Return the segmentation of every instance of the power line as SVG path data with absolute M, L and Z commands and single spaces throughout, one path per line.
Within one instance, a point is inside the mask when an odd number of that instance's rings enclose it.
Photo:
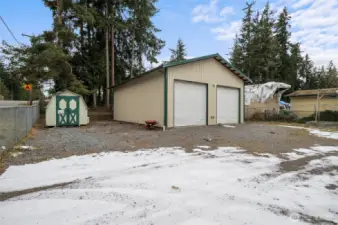
M 16 38 L 14 34 L 8 26 L 2 17 L 0 15 L 0 18 L 3 23 L 6 27 L 7 29 L 10 33 L 16 42 L 20 45 L 22 45 Z

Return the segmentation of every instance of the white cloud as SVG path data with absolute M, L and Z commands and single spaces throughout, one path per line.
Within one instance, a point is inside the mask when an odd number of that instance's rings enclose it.
M 212 23 L 216 23 L 224 21 L 228 15 L 234 14 L 234 9 L 231 7 L 224 7 L 224 8 L 220 10 L 218 5 L 219 1 L 220 0 L 210 0 L 210 4 L 200 4 L 195 7 L 192 11 L 192 21 L 196 23 L 199 22 Z
M 220 16 L 224 16 L 231 15 L 235 13 L 233 8 L 228 6 L 227 6 L 223 8 L 220 13 Z
M 236 32 L 237 34 L 241 26 L 241 22 L 239 19 L 238 21 L 234 21 L 229 24 L 225 24 L 222 26 L 217 27 L 212 29 L 211 31 L 216 34 L 216 39 L 219 40 L 223 40 L 227 41 L 231 40 L 231 41 L 235 38 Z
M 314 2 L 316 0 L 298 0 L 300 1 L 296 1 L 292 6 L 293 8 L 297 9 L 307 5 Z
M 304 53 L 308 53 L 314 61 L 316 65 L 327 65 L 330 60 L 333 60 L 338 65 L 338 0 L 293 0 L 292 6 L 295 10 L 291 12 L 292 20 L 291 18 L 292 32 L 292 41 L 297 41 L 301 43 L 301 47 Z

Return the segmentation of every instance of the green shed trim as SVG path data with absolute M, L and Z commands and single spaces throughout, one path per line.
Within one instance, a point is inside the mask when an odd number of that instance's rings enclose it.
M 168 123 L 168 68 L 165 68 L 164 79 L 164 126 L 167 127 Z

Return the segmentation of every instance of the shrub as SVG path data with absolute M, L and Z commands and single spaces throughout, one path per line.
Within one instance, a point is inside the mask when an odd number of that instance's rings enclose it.
M 319 119 L 321 121 L 333 121 L 338 122 L 338 111 L 329 110 L 325 110 L 327 111 L 320 112 Z
M 279 119 L 280 121 L 293 122 L 297 120 L 297 115 L 292 112 L 293 111 L 287 110 L 280 110 L 279 115 Z
M 338 122 L 338 111 L 329 110 L 325 110 L 327 111 L 320 112 L 319 117 L 319 121 L 329 121 Z M 313 114 L 307 117 L 303 117 L 297 120 L 298 123 L 305 123 L 311 121 L 315 121 L 315 114 Z

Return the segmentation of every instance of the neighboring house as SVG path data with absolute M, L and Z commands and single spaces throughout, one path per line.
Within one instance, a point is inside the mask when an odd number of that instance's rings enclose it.
M 280 100 L 283 93 L 291 88 L 291 85 L 285 83 L 277 82 L 268 82 L 263 84 L 249 85 L 245 85 L 245 100 L 246 118 L 248 119 L 252 118 L 255 114 L 274 113 L 278 113 L 281 105 L 281 101 Z
M 46 111 L 46 126 L 76 126 L 85 125 L 89 123 L 88 108 L 82 96 L 68 90 L 64 90 L 66 91 L 61 91 L 52 96 L 47 106 Z
M 141 75 L 113 87 L 114 93 L 114 119 L 118 121 L 124 121 L 143 124 L 145 120 L 154 120 L 158 121 L 158 126 L 173 127 L 196 125 L 214 125 L 220 123 L 236 124 L 244 122 L 244 84 L 252 81 L 244 75 L 218 54 L 211 55 L 175 62 L 169 62 L 161 65 Z
M 328 110 L 338 111 L 338 88 L 330 88 L 328 89 L 303 90 L 296 91 L 288 95 L 291 100 L 291 109 L 297 116 L 302 117 L 310 116 L 316 112 L 317 104 L 317 98 L 318 100 L 318 107 L 319 111 L 323 111 Z

